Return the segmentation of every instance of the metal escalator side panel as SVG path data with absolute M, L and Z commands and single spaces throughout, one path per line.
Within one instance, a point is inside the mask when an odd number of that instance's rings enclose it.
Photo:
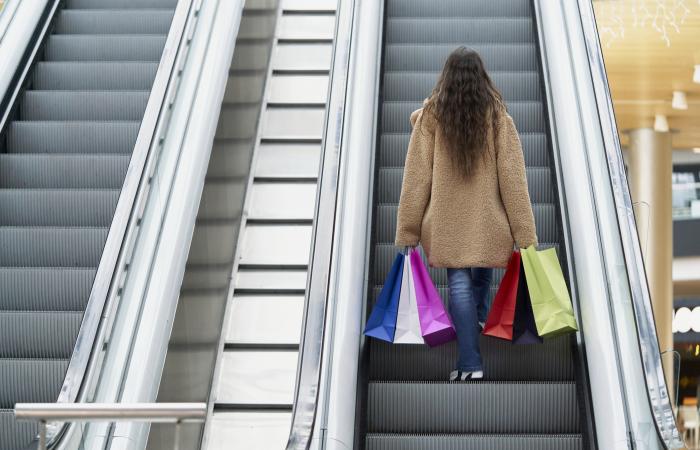
M 615 312 L 621 350 L 621 361 L 625 376 L 629 411 L 631 418 L 631 438 L 646 445 L 667 448 L 684 448 L 685 444 L 676 423 L 675 415 L 667 385 L 661 358 L 662 354 L 654 322 L 654 316 L 637 227 L 625 169 L 603 57 L 591 2 L 578 1 L 576 8 L 569 11 L 572 22 L 580 27 L 581 49 L 575 49 L 586 63 L 590 89 L 594 93 L 589 98 L 593 105 L 589 108 L 597 110 L 599 121 L 593 122 L 600 140 L 588 151 L 592 166 L 601 170 L 593 173 L 604 175 L 598 182 L 604 189 L 596 190 L 596 197 L 601 199 L 602 204 L 609 204 L 611 223 L 610 228 L 619 234 L 613 248 L 620 264 L 610 263 L 616 266 L 625 265 L 624 276 L 620 276 L 616 287 L 628 301 L 615 303 Z M 608 252 L 605 257 L 616 261 Z M 643 380 L 638 380 L 640 373 Z

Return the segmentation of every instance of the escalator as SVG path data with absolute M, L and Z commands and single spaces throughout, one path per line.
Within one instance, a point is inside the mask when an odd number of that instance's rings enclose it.
M 485 376 L 482 381 L 446 382 L 457 358 L 456 342 L 433 348 L 415 345 L 394 345 L 371 339 L 367 343 L 366 392 L 360 398 L 362 421 L 360 434 L 366 450 L 411 449 L 590 449 L 589 418 L 583 409 L 585 390 L 576 363 L 576 338 L 570 335 L 546 340 L 543 345 L 514 346 L 507 342 L 482 336 L 480 344 Z M 435 3 L 418 0 L 388 0 L 385 4 L 385 28 L 376 164 L 370 279 L 367 311 L 371 310 L 390 268 L 396 251 L 393 241 L 405 156 L 411 130 L 408 117 L 430 93 L 449 53 L 460 44 L 471 47 L 480 53 L 493 80 L 503 95 L 520 135 L 527 168 L 527 178 L 541 248 L 555 247 L 565 268 L 566 259 L 547 122 L 546 105 L 537 41 L 535 17 L 530 0 L 465 1 L 451 0 Z M 448 299 L 447 278 L 445 269 L 430 268 L 431 275 L 444 301 Z M 503 274 L 503 269 L 496 271 L 490 291 L 490 303 Z
M 62 8 L 56 12 L 42 50 L 31 67 L 23 93 L 18 97 L 13 114 L 3 130 L 0 152 L 0 450 L 14 450 L 25 447 L 36 436 L 37 424 L 15 421 L 11 408 L 18 402 L 55 402 L 61 390 L 118 201 L 178 0 L 67 0 Z

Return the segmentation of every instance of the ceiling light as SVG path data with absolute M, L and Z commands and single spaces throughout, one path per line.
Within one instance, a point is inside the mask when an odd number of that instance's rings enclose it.
M 660 132 L 668 132 L 669 130 L 669 126 L 668 121 L 666 116 L 661 114 L 657 114 L 655 117 L 654 128 L 655 131 Z
M 700 83 L 700 64 L 696 65 L 695 66 L 694 70 L 693 81 L 696 83 Z
M 681 91 L 674 91 L 672 101 L 672 108 L 675 109 L 684 110 L 688 109 L 688 105 L 686 96 L 685 92 Z
M 700 154 L 700 147 L 695 147 L 694 149 L 693 147 L 693 152 L 699 154 Z

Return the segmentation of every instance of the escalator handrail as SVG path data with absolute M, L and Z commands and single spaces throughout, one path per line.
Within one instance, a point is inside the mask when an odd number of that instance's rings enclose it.
M 29 75 L 32 69 L 34 62 L 42 49 L 51 28 L 52 24 L 60 5 L 61 0 L 49 0 L 45 5 L 37 26 L 29 41 L 5 94 L 0 101 L 0 110 L 2 113 L 0 120 L 0 135 L 5 136 L 7 131 L 8 126 L 12 120 L 14 110 L 23 91 L 29 80 Z
M 124 280 L 129 259 L 133 249 L 141 216 L 147 199 L 151 180 L 154 174 L 158 155 L 154 148 L 163 141 L 163 132 L 160 128 L 170 112 L 177 90 L 179 77 L 187 54 L 187 47 L 192 37 L 192 27 L 186 27 L 199 10 L 202 0 L 179 0 L 174 13 L 163 51 L 154 80 L 118 201 L 81 324 L 57 403 L 71 403 L 81 400 L 86 394 L 86 382 L 93 379 L 98 370 L 99 355 L 109 327 L 107 323 L 113 319 L 119 297 L 118 293 Z M 56 445 L 70 424 L 57 424 L 50 428 L 50 446 Z
M 600 124 L 602 131 L 603 142 L 619 227 L 620 235 L 631 296 L 639 347 L 647 390 L 647 395 L 659 438 L 666 448 L 678 448 L 677 445 L 682 445 L 665 380 L 649 289 L 625 168 L 614 112 L 613 105 L 605 68 L 591 0 L 577 0 L 591 75 Z
M 331 286 L 335 278 L 332 269 L 338 256 L 336 250 L 337 243 L 335 236 L 337 231 L 338 185 L 341 161 L 343 126 L 349 70 L 350 47 L 355 0 L 337 0 L 335 34 L 328 92 L 328 101 L 326 112 L 312 232 L 311 248 L 305 298 L 292 415 L 286 450 L 305 450 L 310 447 L 317 415 L 324 349 L 324 341 L 329 332 L 327 324 Z

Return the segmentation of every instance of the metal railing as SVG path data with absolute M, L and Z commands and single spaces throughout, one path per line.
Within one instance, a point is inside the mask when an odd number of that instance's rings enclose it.
M 17 420 L 34 421 L 39 422 L 39 450 L 47 450 L 47 423 L 51 421 L 72 422 L 91 422 L 104 421 L 108 422 L 125 421 L 133 421 L 153 423 L 171 423 L 175 424 L 174 450 L 179 450 L 181 424 L 188 422 L 203 422 L 206 417 L 206 403 L 92 403 L 72 403 L 68 404 L 50 403 L 20 403 L 15 405 L 15 416 Z

